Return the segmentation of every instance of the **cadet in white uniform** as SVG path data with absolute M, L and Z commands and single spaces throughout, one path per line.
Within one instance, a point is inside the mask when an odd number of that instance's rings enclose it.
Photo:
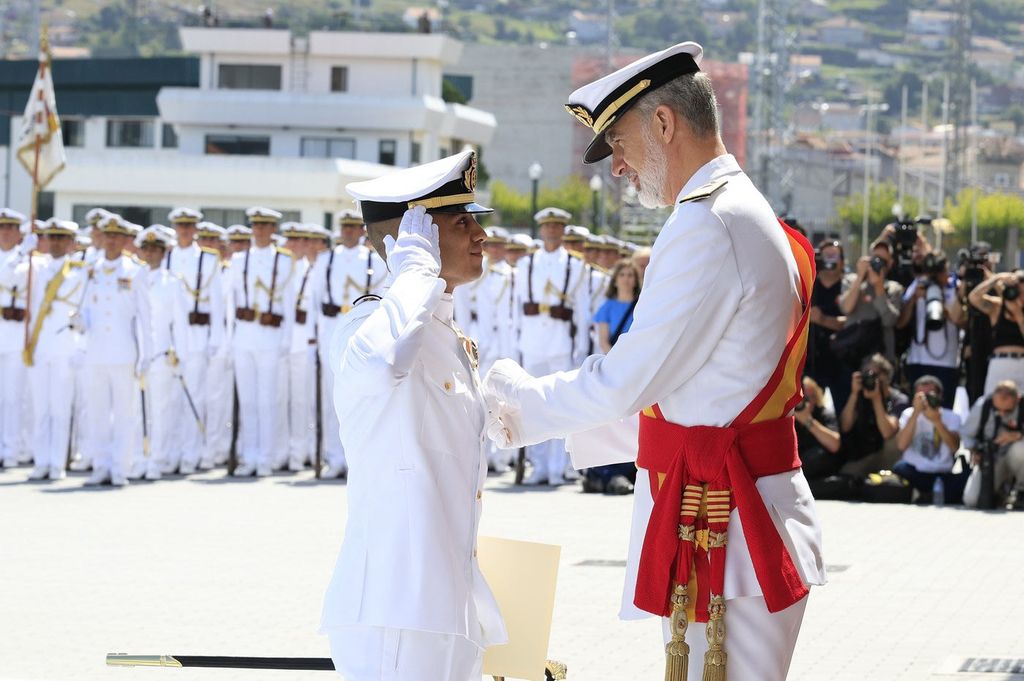
M 149 298 L 143 268 L 123 252 L 137 234 L 136 227 L 112 214 L 98 224 L 104 235 L 105 250 L 103 258 L 90 266 L 87 276 L 89 280 L 81 310 L 75 324 L 85 335 L 82 369 L 86 417 L 87 441 L 93 472 L 86 485 L 94 485 L 109 481 L 116 486 L 126 486 L 132 460 L 132 452 L 140 410 L 139 377 L 145 374 L 151 357 L 150 340 Z
M 166 255 L 174 245 L 177 236 L 166 226 L 155 224 L 142 230 L 133 242 L 147 268 L 140 277 L 145 281 L 150 307 L 151 360 L 146 382 L 148 453 L 144 445 L 137 454 L 135 473 L 141 472 L 147 480 L 154 481 L 161 478 L 171 452 L 176 451 L 175 441 L 180 421 L 191 418 L 191 412 L 178 412 L 180 385 L 180 369 L 176 348 L 184 344 L 187 331 L 187 311 L 183 297 L 179 295 L 180 283 L 164 266 Z
M 181 365 L 179 369 L 188 391 L 188 398 L 183 390 L 175 391 L 178 412 L 183 416 L 176 439 L 177 449 L 171 453 L 164 472 L 178 471 L 185 475 L 192 473 L 199 467 L 206 469 L 213 467 L 214 452 L 209 449 L 205 436 L 209 421 L 207 412 L 210 360 L 228 351 L 225 339 L 225 314 L 219 252 L 203 248 L 194 242 L 202 214 L 190 208 L 175 208 L 168 215 L 178 243 L 165 257 L 164 266 L 180 284 L 177 291 L 187 312 L 187 328 L 181 336 L 184 346 L 176 348 Z M 192 417 L 189 396 L 199 416 L 198 420 Z
M 32 257 L 33 279 L 30 321 L 30 338 L 24 357 L 32 387 L 33 409 L 31 444 L 34 457 L 34 467 L 29 479 L 63 480 L 70 441 L 71 418 L 75 383 L 71 360 L 79 349 L 81 338 L 69 325 L 71 315 L 77 310 L 85 280 L 84 263 L 70 259 L 69 253 L 79 226 L 75 222 L 50 219 L 39 235 L 49 254 Z M 21 266 L 27 270 L 29 265 L 27 261 Z
M 227 253 L 227 259 L 229 262 L 234 253 L 245 251 L 251 246 L 252 238 L 252 230 L 248 226 L 237 224 L 228 227 L 226 231 L 228 240 Z
M 230 269 L 231 287 L 235 321 L 232 337 L 235 377 L 239 399 L 241 465 L 234 470 L 235 476 L 270 475 L 273 470 L 278 425 L 277 414 L 280 396 L 287 393 L 285 386 L 279 384 L 280 364 L 291 348 L 297 278 L 295 265 L 291 252 L 273 244 L 273 237 L 281 216 L 279 212 L 261 207 L 247 209 L 253 233 L 253 247 L 233 255 Z
M 218 333 L 223 335 L 221 346 L 225 350 L 210 355 L 207 364 L 205 411 L 205 456 L 198 462 L 201 470 L 224 464 L 228 459 L 231 441 L 232 427 L 231 423 L 233 407 L 233 377 L 230 344 L 227 338 L 227 313 L 230 295 L 226 283 L 226 266 L 230 257 L 228 245 L 228 231 L 223 227 L 207 220 L 197 224 L 196 241 L 201 248 L 218 253 L 221 287 L 222 329 Z
M 340 414 L 342 440 L 349 455 L 348 514 L 344 541 L 324 605 L 322 629 L 330 638 L 332 658 L 347 681 L 479 680 L 484 647 L 505 642 L 507 637 L 498 607 L 478 567 L 475 546 L 486 467 L 483 444 L 487 413 L 479 387 L 473 343 L 452 323 L 452 288 L 481 276 L 484 233 L 472 214 L 490 211 L 474 202 L 475 153 L 467 152 L 369 181 L 347 185 L 347 191 L 360 200 L 371 240 L 387 253 L 392 278 L 382 297 L 355 305 L 331 340 L 330 367 L 338 374 L 333 406 Z
M 717 106 L 709 78 L 699 72 L 700 46 L 685 43 L 642 59 L 571 94 L 568 109 L 597 134 L 584 158 L 591 163 L 611 155 L 612 172 L 634 184 L 645 207 L 676 206 L 657 238 L 632 325 L 607 355 L 590 356 L 577 372 L 533 378 L 511 362 L 497 362 L 486 380 L 488 391 L 509 409 L 491 435 L 512 446 L 583 431 L 639 413 L 639 456 L 631 444 L 617 454 L 588 448 L 605 459 L 576 460 L 582 466 L 635 460 L 638 469 L 623 615 L 633 617 L 645 612 L 666 616 L 667 680 L 711 678 L 739 681 L 782 681 L 786 677 L 810 586 L 825 581 L 820 528 L 807 482 L 801 473 L 791 412 L 801 398 L 800 378 L 814 273 L 813 252 L 807 241 L 781 223 L 720 140 Z M 697 590 L 686 586 L 695 569 Z M 588 434 L 600 443 L 603 430 Z M 694 618 L 708 626 L 686 626 Z
M 364 295 L 379 293 L 388 271 L 379 255 L 362 243 L 365 232 L 362 215 L 347 208 L 337 214 L 338 244 L 328 251 L 319 255 L 312 276 L 313 305 L 317 313 L 317 335 L 321 366 L 322 405 L 330 405 L 334 391 L 334 373 L 326 370 L 328 345 L 341 317 L 351 309 L 353 301 Z M 332 409 L 325 407 L 322 411 L 323 453 L 327 464 L 322 473 L 323 478 L 338 478 L 347 472 L 345 453 L 339 434 L 338 414 Z
M 572 215 L 562 209 L 551 207 L 540 210 L 535 216 L 544 247 L 517 263 L 515 296 L 522 315 L 519 344 L 523 365 L 530 373 L 541 374 L 572 369 L 582 360 L 588 346 L 589 302 L 585 280 L 585 262 L 570 254 L 562 244 L 564 229 Z M 563 485 L 568 459 L 563 440 L 554 439 L 528 447 L 527 455 L 534 466 L 526 484 Z
M 0 458 L 4 467 L 15 467 L 28 449 L 22 435 L 25 376 L 25 368 L 22 358 L 24 343 L 26 296 L 26 281 L 25 272 L 18 272 L 18 265 L 27 259 L 28 249 L 19 248 L 22 236 L 21 226 L 25 221 L 25 216 L 7 207 L 0 210 L 0 394 Z

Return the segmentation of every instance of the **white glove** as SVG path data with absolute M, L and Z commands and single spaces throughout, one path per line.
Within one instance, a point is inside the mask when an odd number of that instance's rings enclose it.
M 396 277 L 406 271 L 419 270 L 432 276 L 438 276 L 441 268 L 438 229 L 424 206 L 417 206 L 406 211 L 400 223 L 397 240 L 388 235 L 383 239 L 389 268 Z
M 518 426 L 518 414 L 508 411 L 497 412 L 489 411 L 485 431 L 488 438 L 500 449 L 517 449 L 524 446 Z
M 520 408 L 519 392 L 523 386 L 532 376 L 527 372 L 516 362 L 510 359 L 501 359 L 495 362 L 483 381 L 483 392 L 492 411 L 499 411 L 503 408 L 516 410 Z
M 19 247 L 19 253 L 22 255 L 28 255 L 38 247 L 38 236 L 33 232 L 24 236 Z

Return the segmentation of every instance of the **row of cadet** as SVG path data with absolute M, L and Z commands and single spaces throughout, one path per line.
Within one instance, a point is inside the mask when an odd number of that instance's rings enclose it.
M 16 211 L 0 208 L 0 460 L 5 468 L 32 462 L 31 480 L 62 479 L 67 469 L 92 472 L 86 484 L 126 485 L 129 480 L 205 470 L 228 464 L 236 476 L 268 475 L 277 469 L 302 470 L 322 457 L 321 477 L 340 478 L 347 470 L 333 405 L 333 376 L 326 363 L 330 336 L 337 323 L 359 297 L 380 292 L 388 275 L 385 263 L 365 244 L 363 218 L 355 211 L 341 211 L 334 232 L 319 225 L 282 222 L 279 212 L 257 206 L 246 211 L 250 225 L 221 226 L 205 221 L 199 211 L 179 207 L 168 214 L 169 225 L 141 227 L 99 207 L 86 214 L 87 228 L 59 218 L 30 224 Z M 568 224 L 571 214 L 551 207 L 539 212 L 540 241 L 493 226 L 487 230 L 485 271 L 480 280 L 456 290 L 456 320 L 479 341 L 482 372 L 498 357 L 520 357 L 528 368 L 572 368 L 623 332 L 624 316 L 600 337 L 591 320 L 608 293 L 609 271 L 625 254 L 644 264 L 649 252 Z M 569 467 L 564 445 L 556 441 L 531 449 L 532 482 L 561 483 Z M 496 451 L 490 464 L 502 472 L 510 462 Z

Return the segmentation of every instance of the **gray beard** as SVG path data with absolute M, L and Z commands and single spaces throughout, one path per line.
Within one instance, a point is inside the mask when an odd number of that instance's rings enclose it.
M 643 167 L 637 170 L 639 188 L 638 193 L 638 200 L 643 207 L 650 209 L 660 208 L 668 205 L 662 196 L 662 192 L 667 180 L 667 155 L 663 147 L 658 143 L 649 127 L 643 127 L 643 139 L 645 150 Z

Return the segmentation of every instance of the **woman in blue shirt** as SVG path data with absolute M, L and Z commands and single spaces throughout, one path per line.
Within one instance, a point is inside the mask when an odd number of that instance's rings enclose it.
M 628 330 L 633 320 L 633 312 L 640 293 L 641 282 L 639 269 L 631 260 L 625 259 L 620 261 L 614 266 L 607 294 L 608 298 L 598 310 L 593 319 L 598 331 L 598 338 L 602 352 L 607 354 L 620 336 Z

